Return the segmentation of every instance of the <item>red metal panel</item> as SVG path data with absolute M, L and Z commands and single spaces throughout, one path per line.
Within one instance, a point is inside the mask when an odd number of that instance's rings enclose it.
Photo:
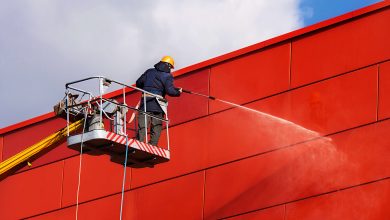
M 241 104 L 288 89 L 289 85 L 290 50 L 290 44 L 287 43 L 250 54 L 219 64 L 211 68 L 210 79 L 210 92 L 212 96 L 222 99 Z M 210 102 L 210 112 L 214 112 L 231 107 L 225 104 L 221 104 L 220 102 Z
M 126 192 L 125 197 L 123 219 L 202 219 L 202 210 L 204 179 L 204 172 L 200 172 L 192 174 L 145 187 L 139 188 L 135 190 Z M 79 219 L 119 219 L 120 210 L 121 194 L 110 196 L 84 203 L 79 205 Z M 71 210 L 67 210 L 66 216 L 70 216 L 73 220 L 75 211 L 73 207 Z M 50 219 L 49 216 L 55 216 L 53 213 L 42 219 Z M 113 182 L 116 181 L 112 179 L 109 181 Z M 104 190 L 103 185 L 100 190 Z M 64 189 L 64 196 L 66 194 Z
M 132 169 L 132 182 L 131 187 L 136 188 L 144 185 L 180 175 L 202 169 L 205 165 L 206 161 L 205 150 L 207 139 L 202 139 L 204 134 L 205 123 L 209 122 L 208 118 L 204 118 L 171 128 L 170 130 L 171 158 L 169 162 L 156 165 L 154 168 Z M 166 143 L 166 134 L 164 131 L 160 139 L 160 143 Z M 204 144 L 199 144 L 201 142 Z
M 6 159 L 16 154 L 52 134 L 66 126 L 66 121 L 62 119 L 58 118 L 54 118 L 47 120 L 43 121 L 24 128 L 19 129 L 13 132 L 7 133 L 4 137 L 3 155 L 3 159 Z M 78 153 L 73 150 L 67 148 L 66 141 L 66 137 L 64 140 L 65 142 L 56 147 L 48 153 L 46 152 L 44 157 L 40 157 L 33 162 L 32 168 L 68 157 L 69 157 Z M 21 170 L 29 169 L 28 166 Z
M 204 179 L 204 172 L 200 172 L 145 187 L 139 188 L 135 190 L 126 192 L 125 197 L 123 219 L 202 219 L 202 210 Z M 80 219 L 119 219 L 120 209 L 121 193 L 115 195 L 106 197 L 81 204 L 80 203 L 78 217 Z M 71 209 L 66 209 L 63 214 L 71 219 L 75 219 L 74 215 L 75 211 L 73 206 Z M 50 219 L 50 217 L 56 216 L 54 212 L 37 219 Z
M 123 172 L 123 165 L 115 163 L 110 161 L 110 157 L 107 155 L 90 155 L 87 153 L 83 154 L 82 161 L 81 177 L 79 197 L 79 202 L 87 201 L 93 199 L 105 196 L 111 194 L 121 192 L 122 188 Z M 63 197 L 62 202 L 63 206 L 71 205 L 76 203 L 78 181 L 79 165 L 79 156 L 65 160 L 64 175 Z M 125 189 L 130 189 L 130 183 L 131 169 L 127 167 L 126 185 Z
M 326 138 L 319 139 L 251 158 L 210 169 L 206 171 L 205 217 L 210 218 L 220 218 L 271 206 L 327 192 L 384 178 L 390 176 L 390 160 L 387 147 L 390 146 L 390 139 L 383 138 L 390 131 L 390 120 L 345 132 Z
M 377 78 L 377 67 L 373 66 L 338 77 L 327 80 L 308 86 L 265 100 L 258 105 L 255 103 L 247 106 L 261 110 L 281 118 L 286 119 L 306 128 L 323 134 L 327 134 L 368 123 L 376 120 Z
M 355 220 L 362 219 L 379 220 L 390 219 L 390 213 L 389 205 L 390 201 L 390 179 L 345 190 L 293 203 L 287 205 L 286 220 L 314 220 L 323 219 L 336 220 L 340 219 L 347 220 Z
M 87 220 L 91 219 L 98 220 L 119 219 L 120 215 L 121 194 L 111 196 L 107 197 L 90 202 L 82 204 L 79 207 L 78 219 L 84 220 Z M 125 219 L 129 219 L 127 218 L 122 218 Z
M 297 40 L 293 42 L 292 51 L 292 87 L 298 86 L 346 72 L 358 68 L 364 67 L 390 58 L 390 43 L 388 40 L 390 37 L 390 30 L 387 23 L 390 19 L 390 8 L 380 12 L 369 15 L 363 18 L 346 23 L 335 27 Z
M 110 196 L 100 199 L 85 203 L 80 204 L 77 215 L 79 220 L 87 220 L 91 219 L 96 220 L 119 219 L 120 214 L 120 210 L 121 194 Z M 55 219 L 68 220 L 72 220 L 76 219 L 76 205 L 68 208 L 49 213 L 31 218 L 35 220 L 51 220 Z
M 124 219 L 202 219 L 203 205 L 204 175 L 204 171 L 184 176 L 148 186 L 131 191 L 126 196 L 125 205 Z
M 386 63 L 381 64 L 379 68 L 379 103 L 378 118 L 381 119 L 389 118 L 390 116 L 390 62 L 386 62 Z
M 63 169 L 63 161 L 51 164 L 7 177 L 0 182 L 0 219 L 19 219 L 60 208 L 61 204 Z
M 330 146 L 330 149 L 327 151 L 326 160 L 317 164 L 325 171 L 324 175 L 333 175 L 333 180 L 329 181 L 330 183 L 338 188 L 344 188 L 352 185 L 356 185 L 378 179 L 384 178 L 390 176 L 390 155 L 389 153 L 390 139 L 384 137 L 390 132 L 390 119 L 382 122 L 366 126 L 343 133 L 331 136 L 328 143 L 326 142 L 320 146 Z
M 280 205 L 282 206 L 279 206 L 267 209 L 254 212 L 237 216 L 229 219 L 234 220 L 257 220 L 261 219 L 268 220 L 285 220 L 284 215 L 285 217 L 285 205 Z
M 48 213 L 41 215 L 36 216 L 31 218 L 27 218 L 27 219 L 32 220 L 51 220 L 55 219 L 66 220 L 71 220 L 76 219 L 76 207 L 71 207 L 64 209 L 60 209 L 60 210 Z
M 208 101 L 206 98 L 188 94 L 182 93 L 179 98 L 175 97 L 168 97 L 169 103 L 169 115 L 171 122 L 170 126 L 180 123 L 199 117 L 203 116 L 208 114 Z M 184 88 L 184 89 L 208 95 L 209 69 L 203 69 L 181 77 L 175 78 L 175 86 Z
M 133 172 L 134 177 L 133 186 L 136 187 L 153 182 L 234 160 L 317 137 L 322 133 L 331 133 L 366 123 L 375 121 L 376 115 L 376 68 L 368 68 L 354 73 L 322 82 L 250 104 L 249 107 L 257 109 L 268 113 L 257 113 L 236 108 L 178 126 L 170 129 L 171 147 L 171 162 L 159 165 L 152 169 L 140 169 Z M 165 144 L 163 136 L 161 142 Z
M 248 105 L 248 107 L 259 110 L 259 113 L 237 109 L 211 118 L 216 120 L 205 124 L 202 131 L 185 132 L 189 134 L 180 134 L 183 139 L 190 139 L 191 134 L 197 134 L 197 139 L 207 140 L 207 155 L 212 158 L 207 165 L 214 165 L 284 146 L 290 145 L 305 140 L 375 121 L 376 115 L 376 67 L 365 69 L 346 75 L 295 90 Z M 197 148 L 203 145 L 195 142 L 193 148 Z
M 11 125 L 3 128 L 0 128 L 0 134 L 5 134 L 9 132 L 14 131 L 20 128 L 26 127 L 33 124 L 49 119 L 54 117 L 54 112 L 49 112 L 51 113 L 47 113 L 28 120 Z

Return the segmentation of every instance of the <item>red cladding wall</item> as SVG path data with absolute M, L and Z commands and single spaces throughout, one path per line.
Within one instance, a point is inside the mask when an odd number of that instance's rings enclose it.
M 124 219 L 190 219 L 201 219 L 203 211 L 204 171 L 195 173 L 170 180 L 165 181 L 158 184 L 148 186 L 133 190 L 126 194 Z
M 154 185 L 148 186 L 127 192 L 124 196 L 124 204 L 123 219 L 133 220 L 142 219 L 201 219 L 203 211 L 202 208 L 204 180 L 204 172 L 199 172 L 193 174 L 170 180 Z M 113 219 L 119 219 L 120 213 L 121 195 L 119 194 L 84 203 L 79 205 L 78 216 L 79 219 L 94 219 L 98 220 Z M 35 217 L 34 219 L 59 219 L 55 216 L 63 216 L 63 219 L 75 219 L 76 211 L 74 206 L 69 208 Z
M 171 129 L 171 146 L 187 146 L 185 147 L 173 147 L 172 152 L 173 158 L 169 163 L 160 165 L 153 169 L 134 170 L 134 183 L 135 187 L 205 168 L 296 143 L 318 137 L 320 133 L 325 134 L 337 132 L 348 128 L 375 121 L 376 115 L 376 90 L 377 76 L 375 68 L 368 68 L 344 76 L 311 85 L 306 87 L 250 104 L 248 107 L 260 110 L 260 112 L 255 112 L 238 109 L 234 109 L 212 115 L 208 117 L 193 121 Z M 274 134 L 283 134 L 282 138 Z M 187 162 L 190 156 L 192 163 Z
M 204 116 L 208 114 L 208 99 L 198 96 L 182 93 L 180 98 L 174 97 L 168 97 L 169 103 L 170 109 L 169 107 L 170 124 L 171 126 L 180 123 L 184 122 L 200 117 Z M 175 80 L 175 86 L 184 88 L 184 89 L 195 92 L 207 95 L 209 94 L 209 69 L 203 69 L 180 77 Z
M 267 209 L 249 213 L 237 216 L 228 219 L 235 220 L 257 220 L 261 219 L 270 220 L 285 220 L 284 215 L 285 217 L 285 206 L 284 205 L 280 206 L 279 206 Z
M 264 100 L 264 102 L 254 103 L 247 107 L 258 109 L 263 112 L 269 113 L 274 116 L 287 120 L 305 128 L 323 134 L 328 134 L 367 123 L 376 121 L 377 95 L 377 68 L 373 66 L 338 77 L 323 81 Z
M 273 220 L 320 219 L 390 219 L 389 205 L 390 201 L 390 141 L 388 137 L 390 130 L 390 30 L 387 25 L 390 20 L 390 1 L 379 3 L 361 10 L 186 68 L 175 79 L 176 86 L 199 93 L 245 105 L 238 108 L 202 97 L 183 93 L 178 99 L 169 97 L 171 158 L 169 162 L 157 165 L 153 168 L 126 168 L 123 217 L 129 219 L 269 219 Z M 110 155 L 87 152 L 82 157 L 78 208 L 76 204 L 80 158 L 78 152 L 68 149 L 65 143 L 34 161 L 32 168 L 23 168 L 0 181 L 0 219 L 75 219 L 77 209 L 78 219 L 119 219 L 124 166 L 110 161 Z M 64 126 L 65 121 L 44 116 L 45 120 L 13 130 L 9 128 L 0 130 L 0 159 L 6 159 Z M 126 96 L 126 102 L 134 107 L 140 98 L 140 93 L 129 92 Z M 167 135 L 163 131 L 159 146 L 165 146 Z M 134 122 L 128 125 L 130 136 L 134 135 Z M 111 95 L 121 101 L 120 92 L 116 92 Z
M 121 192 L 122 187 L 123 173 L 124 175 L 123 165 L 111 162 L 109 156 L 104 154 L 102 155 L 90 155 L 87 153 L 82 155 L 81 166 L 80 191 L 79 194 L 79 202 L 83 202 L 116 193 Z M 79 173 L 80 156 L 65 160 L 63 186 L 63 193 L 62 202 L 63 206 L 67 206 L 76 204 L 77 188 L 79 181 L 78 177 Z M 128 168 L 126 172 L 127 176 L 126 177 L 127 182 L 125 188 L 126 190 L 130 188 L 131 173 L 131 169 Z
M 205 216 L 211 219 L 224 217 L 292 201 L 319 194 L 385 177 L 390 175 L 389 162 L 390 156 L 389 152 L 390 140 L 382 138 L 390 128 L 390 120 L 380 123 L 367 126 L 350 131 L 308 142 L 244 160 L 211 169 L 206 171 Z M 220 187 L 225 183 L 229 183 L 229 187 Z
M 346 23 L 331 27 L 319 33 L 315 33 L 301 37 L 293 41 L 292 48 L 293 57 L 292 58 L 292 86 L 295 87 L 339 74 L 387 60 L 390 56 L 390 43 L 388 40 L 390 37 L 390 32 L 388 26 L 388 22 L 390 19 L 390 9 L 384 9 L 379 13 L 375 13 L 367 15 L 361 19 L 354 19 Z
M 76 209 L 75 207 L 71 207 L 69 208 L 61 209 L 57 211 L 51 212 L 46 214 L 35 216 L 27 219 L 34 220 L 44 220 L 63 219 L 75 219 L 76 215 Z
M 63 219 L 76 219 L 77 214 L 78 219 L 82 219 L 87 220 L 92 219 L 96 220 L 119 219 L 120 214 L 120 210 L 121 196 L 119 195 L 110 196 L 96 200 L 80 204 L 77 209 L 75 206 L 70 207 L 44 214 L 36 216 L 30 219 L 37 220 L 42 220 Z
M 230 60 L 226 62 L 217 65 L 211 68 L 210 83 L 210 92 L 212 96 L 240 104 L 248 102 L 276 93 L 289 89 L 290 46 L 290 44 L 286 43 L 279 46 L 272 47 Z M 210 111 L 213 112 L 232 106 L 216 102 L 210 102 Z
M 388 118 L 390 117 L 390 62 L 385 62 L 379 66 L 379 116 L 378 114 L 379 119 L 383 119 Z
M 10 176 L 0 182 L 0 219 L 19 219 L 56 209 L 61 208 L 62 185 L 63 171 L 63 161 L 47 165 L 37 169 L 32 169 L 31 171 L 23 172 Z
M 327 219 L 333 220 L 340 219 L 359 219 L 382 220 L 390 217 L 390 210 L 388 207 L 390 200 L 390 180 L 385 180 L 380 182 L 379 182 L 337 192 L 318 197 L 313 198 L 299 202 L 293 203 L 287 205 L 287 210 L 286 220 L 312 220 L 323 219 L 325 215 Z

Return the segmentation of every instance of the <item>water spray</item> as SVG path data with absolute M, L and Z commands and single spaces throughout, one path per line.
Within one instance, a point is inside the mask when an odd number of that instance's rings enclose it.
M 254 109 L 250 108 L 231 102 L 217 98 L 213 96 L 209 96 L 204 94 L 194 92 L 187 90 L 182 89 L 182 92 L 199 96 L 207 98 L 213 100 L 217 101 L 233 106 L 250 111 L 268 118 L 279 122 L 281 123 L 290 125 L 307 133 L 316 137 L 320 136 L 319 133 L 312 131 L 294 123 L 290 121 L 271 115 Z

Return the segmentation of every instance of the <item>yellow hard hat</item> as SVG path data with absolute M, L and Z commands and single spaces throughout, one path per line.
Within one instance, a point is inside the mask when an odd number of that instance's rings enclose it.
M 174 59 L 170 56 L 164 56 L 161 60 L 161 62 L 165 62 L 170 64 L 172 67 L 173 70 L 174 66 Z

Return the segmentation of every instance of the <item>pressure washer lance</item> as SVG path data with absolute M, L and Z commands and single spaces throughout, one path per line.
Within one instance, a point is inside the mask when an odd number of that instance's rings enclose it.
M 183 92 L 190 94 L 201 96 L 209 99 L 219 101 L 233 106 L 245 109 L 259 114 L 265 114 L 263 113 L 262 113 L 254 109 L 249 108 L 238 104 L 227 101 L 220 99 L 217 98 L 213 96 L 209 96 L 207 95 L 194 92 L 188 90 L 182 89 L 182 93 Z
M 202 94 L 194 92 L 188 90 L 182 89 L 182 92 L 189 93 L 187 94 L 192 94 L 205 97 L 209 99 L 216 100 L 216 98 L 215 97 Z

